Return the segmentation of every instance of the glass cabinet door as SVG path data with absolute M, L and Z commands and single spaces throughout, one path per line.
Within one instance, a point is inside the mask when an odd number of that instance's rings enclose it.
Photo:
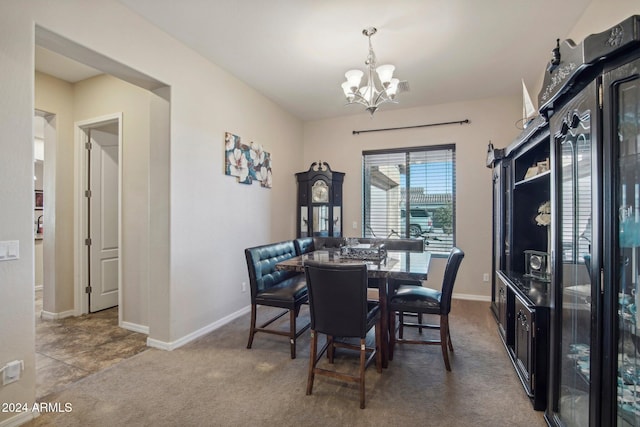
M 613 142 L 618 146 L 613 149 L 618 154 L 615 160 L 616 186 L 615 193 L 618 222 L 618 240 L 617 255 L 614 260 L 613 269 L 617 260 L 618 305 L 617 310 L 618 321 L 617 394 L 617 426 L 640 426 L 640 355 L 638 349 L 640 344 L 637 327 L 640 317 L 636 308 L 640 298 L 638 286 L 639 279 L 640 243 L 640 80 L 636 79 L 626 81 L 614 86 L 615 109 L 617 113 L 615 130 L 619 139 Z
M 312 236 L 316 236 L 329 237 L 329 205 L 318 205 L 313 207 L 313 227 Z
M 556 123 L 555 129 L 559 130 L 555 139 L 558 176 L 558 192 L 556 196 L 559 217 L 557 222 L 556 237 L 559 241 L 557 245 L 555 283 L 557 287 L 556 294 L 557 336 L 556 341 L 558 358 L 557 363 L 556 415 L 564 426 L 584 427 L 589 425 L 592 391 L 591 369 L 592 365 L 592 335 L 591 316 L 598 298 L 592 300 L 591 269 L 591 253 L 593 198 L 592 189 L 592 147 L 591 110 L 586 96 L 578 96 L 578 101 L 566 109 L 561 123 Z M 594 84 L 587 87 L 582 94 L 595 93 Z

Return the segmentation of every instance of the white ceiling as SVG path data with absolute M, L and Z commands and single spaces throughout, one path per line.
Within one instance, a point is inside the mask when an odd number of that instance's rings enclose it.
M 538 84 L 557 38 L 564 39 L 592 0 L 395 0 L 180 0 L 119 0 L 125 5 L 163 30 L 247 83 L 296 116 L 306 121 L 364 112 L 361 106 L 346 106 L 340 85 L 344 80 L 344 72 L 353 68 L 363 69 L 368 49 L 367 38 L 361 34 L 362 29 L 373 25 L 379 30 L 372 40 L 378 64 L 389 63 L 396 65 L 396 77 L 409 82 L 410 92 L 399 95 L 399 105 L 382 105 L 381 110 L 500 96 L 521 95 L 521 77 L 530 89 Z M 45 67 L 45 63 L 38 50 L 36 67 Z M 538 95 L 531 93 L 535 104 Z

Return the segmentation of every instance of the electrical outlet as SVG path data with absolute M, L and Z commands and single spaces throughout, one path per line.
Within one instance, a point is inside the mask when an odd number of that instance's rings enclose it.
M 24 368 L 24 362 L 21 360 L 16 360 L 6 364 L 5 366 L 1 368 L 2 372 L 2 384 L 5 385 L 18 381 L 20 379 L 21 373 Z
M 243 293 L 247 291 L 247 287 L 246 282 L 242 282 L 241 286 L 241 290 Z
M 353 221 L 352 226 L 353 229 L 357 229 L 357 222 L 355 221 Z
M 489 282 L 489 275 L 488 273 L 484 273 L 483 276 L 483 282 Z

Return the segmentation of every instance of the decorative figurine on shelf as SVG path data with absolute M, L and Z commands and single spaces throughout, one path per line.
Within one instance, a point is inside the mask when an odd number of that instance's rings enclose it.
M 496 149 L 490 140 L 487 149 L 486 162 L 486 166 L 490 168 L 494 166 L 494 161 L 501 160 L 504 156 L 505 149 Z
M 551 210 L 550 201 L 546 201 L 539 206 L 538 211 L 538 215 L 534 218 L 538 226 L 546 226 L 550 225 L 551 221 Z
M 532 178 L 536 176 L 544 173 L 550 170 L 550 162 L 548 157 L 545 160 L 538 162 L 534 165 L 528 168 L 524 178 L 527 179 Z
M 552 57 L 547 67 L 547 71 L 551 74 L 560 64 L 561 60 L 560 45 L 559 46 L 560 39 L 556 39 L 556 46 L 552 51 Z

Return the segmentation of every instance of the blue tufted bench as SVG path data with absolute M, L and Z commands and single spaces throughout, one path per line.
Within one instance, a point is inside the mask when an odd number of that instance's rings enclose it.
M 244 249 L 248 268 L 251 296 L 251 321 L 250 334 L 247 348 L 251 348 L 255 332 L 264 332 L 279 335 L 289 336 L 290 342 L 291 358 L 296 358 L 296 340 L 310 325 L 306 325 L 297 331 L 296 320 L 302 304 L 307 303 L 308 299 L 307 288 L 304 274 L 291 271 L 276 270 L 275 266 L 278 262 L 297 256 L 293 240 Z M 277 314 L 260 326 L 256 327 L 257 305 L 285 308 L 285 310 Z M 289 312 L 290 322 L 289 331 L 282 331 L 266 327 L 272 323 Z

